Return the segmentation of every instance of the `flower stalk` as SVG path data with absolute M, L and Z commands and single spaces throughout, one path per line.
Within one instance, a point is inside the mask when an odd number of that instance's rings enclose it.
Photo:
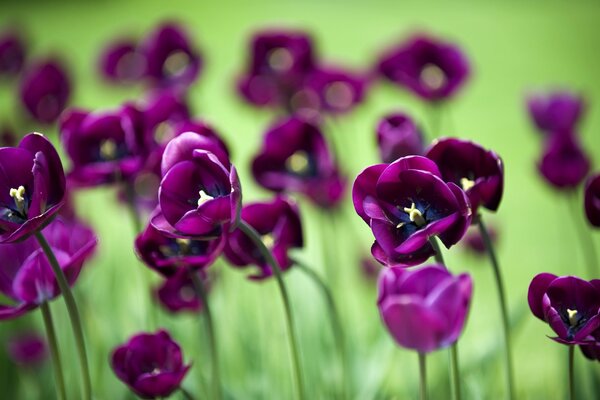
M 424 353 L 419 352 L 418 354 L 419 362 L 420 384 L 420 400 L 427 400 L 427 396 L 426 373 L 426 354 Z
M 57 343 L 53 320 L 48 302 L 43 302 L 40 306 L 44 322 L 48 344 L 52 362 L 56 386 L 57 396 L 58 400 L 66 400 L 66 395 L 65 386 L 60 355 Z

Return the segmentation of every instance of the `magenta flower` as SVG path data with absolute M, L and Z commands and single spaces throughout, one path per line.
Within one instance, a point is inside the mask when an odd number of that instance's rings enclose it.
M 341 201 L 345 187 L 345 180 L 340 174 L 335 161 L 319 128 L 311 123 L 296 117 L 290 117 L 270 128 L 265 135 L 262 149 L 254 159 L 252 165 L 253 174 L 257 182 L 262 186 L 274 192 L 302 193 L 319 206 L 327 208 L 335 207 Z
M 171 139 L 176 135 L 169 134 L 171 125 L 183 122 L 188 121 L 191 115 L 190 109 L 186 99 L 184 93 L 174 89 L 162 89 L 150 92 L 139 105 L 137 103 L 137 108 L 142 113 L 143 125 L 146 134 L 152 138 L 158 143 L 165 145 Z
M 166 398 L 179 388 L 191 365 L 184 365 L 181 348 L 170 336 L 165 330 L 159 330 L 156 334 L 141 333 L 131 337 L 127 343 L 118 347 L 113 351 L 111 359 L 111 366 L 116 376 L 141 398 L 147 399 Z
M 169 312 L 176 313 L 187 311 L 196 313 L 201 311 L 203 306 L 197 294 L 192 280 L 189 275 L 190 271 L 183 269 L 179 269 L 173 276 L 166 278 L 156 292 L 157 297 L 161 305 Z M 207 289 L 209 285 L 207 274 L 203 271 L 196 271 L 202 281 Z
M 590 224 L 596 227 L 600 227 L 600 174 L 598 174 L 589 178 L 586 184 L 584 198 L 584 202 L 586 215 Z
M 558 336 L 553 338 L 557 342 L 565 344 L 585 344 L 591 341 L 589 337 L 600 325 L 600 280 L 595 279 L 589 282 L 574 276 L 565 276 L 559 277 L 549 273 L 542 273 L 535 276 L 529 287 L 528 300 L 531 311 L 537 317 L 548 324 Z
M 31 116 L 41 123 L 49 124 L 56 121 L 65 107 L 70 96 L 71 90 L 71 85 L 68 75 L 64 68 L 59 62 L 52 60 L 39 61 L 27 68 L 21 80 L 20 93 L 22 103 Z
M 288 254 L 292 248 L 301 248 L 303 244 L 302 228 L 298 209 L 296 205 L 289 200 L 279 196 L 270 201 L 253 203 L 244 206 L 241 213 L 241 218 L 259 233 L 277 261 L 280 267 L 284 271 L 290 268 L 293 263 Z M 258 266 L 258 271 L 249 277 L 254 280 L 261 280 L 270 277 L 273 273 L 269 265 L 251 239 L 238 229 L 229 235 L 225 250 L 225 255 L 232 265 L 242 267 L 253 265 Z
M 26 55 L 24 42 L 17 32 L 11 30 L 7 30 L 3 32 L 0 32 L 0 77 L 9 77 L 17 75 L 22 69 L 24 65 Z
M 504 172 L 502 160 L 495 152 L 487 150 L 474 142 L 451 138 L 443 138 L 434 142 L 425 155 L 435 162 L 439 168 L 445 181 L 457 184 L 464 190 L 469 198 L 474 215 L 480 206 L 495 212 L 498 208 L 503 194 Z
M 463 86 L 469 75 L 469 65 L 465 56 L 457 46 L 439 41 L 429 37 L 417 36 L 393 49 L 383 56 L 378 65 L 378 70 L 381 75 L 390 81 L 404 87 L 423 99 L 429 101 L 440 101 L 451 97 Z
M 579 121 L 585 109 L 585 104 L 583 99 L 580 95 L 566 91 L 558 91 L 545 94 L 537 94 L 530 96 L 527 100 L 527 104 L 531 118 L 539 130 L 546 135 L 556 132 L 567 132 L 576 130 Z
M 538 169 L 542 176 L 548 184 L 559 190 L 571 190 L 579 186 L 584 180 L 589 172 L 591 167 L 589 158 L 581 146 L 578 139 L 574 133 L 556 133 L 549 137 L 541 159 L 538 163 Z
M 17 364 L 25 367 L 29 367 L 33 368 L 38 366 L 46 360 L 48 355 L 48 349 L 44 337 L 33 331 L 29 332 L 21 332 L 8 340 L 7 351 L 11 359 Z
M 64 201 L 66 182 L 61 162 L 57 152 L 49 141 L 42 135 L 38 133 L 31 133 L 21 140 L 18 147 L 6 147 L 0 148 L 0 199 L 0 243 L 8 243 L 23 240 L 50 222 L 51 218 L 58 212 Z
M 399 158 L 411 155 L 422 155 L 424 152 L 423 136 L 421 131 L 409 116 L 403 113 L 395 113 L 382 118 L 379 123 L 376 130 L 378 147 L 381 160 L 385 163 L 391 163 Z
M 146 61 L 144 55 L 140 53 L 135 41 L 128 39 L 121 39 L 109 44 L 103 51 L 98 62 L 100 72 L 104 78 L 115 83 L 132 83 L 138 81 L 144 76 L 146 69 Z
M 381 317 L 391 335 L 400 346 L 423 353 L 428 353 L 441 348 L 449 346 L 456 342 L 462 332 L 469 311 L 472 294 L 472 278 L 467 274 L 454 276 L 441 265 L 430 265 L 413 270 L 398 267 L 384 268 L 380 276 L 378 286 L 379 291 L 378 300 L 378 305 Z
M 600 330 L 595 331 L 591 337 L 592 341 L 590 343 L 584 344 L 579 346 L 583 355 L 587 358 L 592 361 L 600 361 Z
M 37 307 L 43 302 L 51 300 L 61 294 L 52 269 L 43 251 L 35 238 L 28 238 L 22 242 L 0 245 L 0 258 L 3 262 L 0 272 L 0 293 L 13 302 L 9 305 L 5 304 L 0 305 L 0 319 L 9 319 L 17 317 Z M 66 222 L 58 218 L 42 231 L 57 259 L 70 285 L 75 283 L 85 262 L 92 254 L 96 245 L 96 238 L 92 230 L 86 226 L 75 222 Z
M 430 237 L 438 236 L 444 245 L 448 248 L 455 244 L 462 238 L 471 222 L 472 215 L 467 194 L 455 184 L 443 182 L 441 173 L 434 162 L 422 156 L 406 156 L 390 164 L 379 164 L 366 168 L 356 178 L 353 189 L 353 201 L 356 212 L 371 228 L 375 238 L 372 250 L 373 256 L 384 265 L 418 265 L 426 260 L 435 253 L 429 242 Z

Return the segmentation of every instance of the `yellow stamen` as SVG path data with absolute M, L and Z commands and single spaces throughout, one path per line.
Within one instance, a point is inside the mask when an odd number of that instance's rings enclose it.
M 402 228 L 405 224 L 405 222 L 401 222 L 397 224 L 396 229 L 398 229 Z
M 418 227 L 420 227 L 426 224 L 426 221 L 421 211 L 417 209 L 415 203 L 412 203 L 410 208 L 405 207 L 403 210 L 408 214 L 409 214 L 410 221 L 415 223 Z
M 466 191 L 472 188 L 475 184 L 476 183 L 472 180 L 465 177 L 464 177 L 460 179 L 460 183 L 461 185 L 463 190 Z
M 199 192 L 199 196 L 200 196 L 197 203 L 199 207 L 206 202 L 214 199 L 215 198 L 207 194 L 204 190 L 200 190 Z
M 117 146 L 115 142 L 113 140 L 109 139 L 104 141 L 103 141 L 100 146 L 100 155 L 102 159 L 107 160 L 114 160 L 116 157 L 117 150 Z
M 262 236 L 262 240 L 266 247 L 270 249 L 272 249 L 275 243 L 274 236 L 273 238 L 272 234 L 266 234 Z
M 293 57 L 287 49 L 283 48 L 278 48 L 271 51 L 268 57 L 268 63 L 270 67 L 274 70 L 279 72 L 283 72 L 289 70 L 292 66 L 294 62 Z
M 345 109 L 351 106 L 354 98 L 354 92 L 353 88 L 349 84 L 344 82 L 338 81 L 339 82 L 334 82 L 328 85 L 325 90 L 325 99 L 328 104 L 333 107 L 339 109 Z
M 576 326 L 579 321 L 578 311 L 576 310 L 567 309 L 568 318 L 570 326 Z
M 304 151 L 300 150 L 288 157 L 286 161 L 286 165 L 287 169 L 295 173 L 300 175 L 305 174 L 308 170 L 309 165 L 308 154 Z
M 25 186 L 19 186 L 17 189 L 11 188 L 9 192 L 10 197 L 13 198 L 17 207 L 18 211 L 22 213 L 24 210 L 25 197 L 26 191 L 24 187 Z
M 190 57 L 185 52 L 181 51 L 177 51 L 168 56 L 163 65 L 163 70 L 166 76 L 176 76 L 182 74 L 185 70 L 190 62 Z
M 182 253 L 187 253 L 190 247 L 191 242 L 190 239 L 180 238 L 176 238 L 175 240 L 180 249 Z
M 446 77 L 444 72 L 441 68 L 434 64 L 426 64 L 422 70 L 420 76 L 420 80 L 428 87 L 433 90 L 437 90 L 444 86 L 446 81 Z

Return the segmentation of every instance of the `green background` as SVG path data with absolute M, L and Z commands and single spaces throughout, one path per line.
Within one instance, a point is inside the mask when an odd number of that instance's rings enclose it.
M 475 140 L 503 156 L 506 168 L 505 197 L 497 215 L 484 215 L 500 232 L 499 252 L 512 313 L 523 318 L 513 332 L 515 371 L 519 399 L 563 399 L 566 383 L 566 348 L 548 339 L 550 328 L 530 315 L 526 302 L 527 287 L 535 273 L 584 274 L 583 258 L 568 208 L 577 208 L 579 226 L 584 224 L 580 199 L 558 195 L 540 180 L 535 167 L 541 143 L 531 127 L 524 106 L 524 95 L 533 89 L 572 88 L 585 94 L 589 105 L 580 133 L 597 166 L 600 156 L 600 115 L 595 103 L 599 96 L 600 2 L 489 2 L 313 1 L 193 2 L 107 1 L 85 2 L 18 1 L 0 4 L 0 27 L 15 24 L 28 34 L 33 57 L 57 53 L 68 62 L 76 83 L 71 105 L 93 109 L 114 107 L 126 99 L 140 99 L 143 88 L 117 88 L 105 85 L 97 76 L 95 62 L 105 41 L 124 33 L 140 37 L 165 18 L 183 21 L 205 57 L 205 70 L 189 92 L 195 115 L 211 122 L 230 144 L 242 181 L 246 202 L 269 197 L 253 182 L 248 166 L 274 113 L 249 108 L 235 95 L 234 80 L 244 68 L 251 32 L 266 27 L 287 27 L 308 30 L 316 40 L 321 61 L 367 69 L 383 49 L 417 31 L 429 32 L 461 45 L 472 63 L 473 76 L 459 97 L 444 109 L 442 134 Z M 362 277 L 357 263 L 367 253 L 373 237 L 348 203 L 334 225 L 324 214 L 301 201 L 307 246 L 298 256 L 324 274 L 321 247 L 328 246 L 337 256 L 329 272 L 349 340 L 353 372 L 353 392 L 357 399 L 417 397 L 417 355 L 396 347 L 382 326 L 377 313 L 375 283 Z M 140 266 L 132 251 L 133 230 L 126 209 L 117 205 L 111 189 L 97 189 L 77 195 L 79 213 L 96 228 L 100 241 L 97 257 L 88 265 L 75 289 L 85 323 L 96 399 L 121 399 L 131 395 L 109 370 L 109 351 L 136 332 L 151 329 L 146 280 L 158 278 Z M 274 282 L 248 282 L 242 272 L 218 263 L 219 276 L 211 295 L 227 392 L 235 399 L 285 399 L 293 397 L 281 303 Z M 476 284 L 471 314 L 459 345 L 466 398 L 500 398 L 504 392 L 501 329 L 491 270 L 486 260 L 470 256 L 458 246 L 445 255 L 451 270 L 472 272 Z M 323 303 L 318 292 L 300 272 L 293 271 L 286 275 L 299 325 L 303 361 L 311 398 L 331 398 L 330 387 L 335 386 L 337 362 Z M 384 84 L 376 84 L 369 93 L 367 101 L 352 114 L 340 118 L 333 128 L 342 145 L 341 161 L 351 180 L 363 168 L 378 161 L 373 132 L 378 118 L 392 110 L 407 110 L 426 126 L 428 111 L 409 94 Z M 160 312 L 157 319 L 182 345 L 186 359 L 194 362 L 184 385 L 203 399 L 210 370 L 203 329 L 195 316 L 173 316 Z M 0 348 L 0 397 L 26 399 L 54 396 L 49 364 L 43 371 L 17 371 Z M 56 316 L 69 391 L 73 399 L 78 397 L 78 370 L 70 331 L 62 300 L 52 304 Z M 430 356 L 430 381 L 433 398 L 449 398 L 446 350 Z M 16 120 L 14 81 L 0 83 L 0 119 Z M 39 311 L 16 321 L 1 323 L 0 339 L 32 322 L 42 327 Z M 577 351 L 579 390 L 586 391 L 589 370 L 598 375 L 599 365 L 585 361 Z M 53 137 L 57 128 L 20 123 L 19 131 L 41 130 Z

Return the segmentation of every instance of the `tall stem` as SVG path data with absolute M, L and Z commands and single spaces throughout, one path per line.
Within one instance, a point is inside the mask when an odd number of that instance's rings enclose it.
M 312 269 L 295 259 L 292 262 L 316 284 L 325 299 L 328 308 L 334 340 L 337 350 L 341 366 L 342 398 L 349 398 L 348 393 L 348 386 L 349 378 L 348 363 L 346 351 L 346 344 L 345 337 L 338 311 L 331 291 L 319 275 Z
M 434 257 L 437 263 L 441 264 L 445 266 L 444 258 L 441 249 L 437 240 L 436 237 L 431 237 L 430 239 L 429 237 L 429 242 L 433 248 L 434 250 Z
M 504 339 L 505 343 L 505 358 L 507 381 L 507 388 L 509 399 L 514 399 L 514 389 L 512 361 L 510 335 L 508 311 L 507 306 L 503 281 L 497 257 L 488 231 L 483 221 L 482 216 L 478 216 L 477 221 L 480 231 L 482 237 L 490 259 L 493 269 L 501 312 Z
M 419 361 L 420 383 L 420 400 L 427 400 L 427 395 L 426 372 L 426 354 L 424 353 L 419 352 L 418 355 Z
M 56 337 L 53 320 L 49 306 L 47 302 L 43 302 L 40 306 L 43 318 L 53 367 L 56 386 L 57 396 L 58 400 L 66 400 L 66 395 L 65 386 L 60 357 Z
M 211 311 L 207 294 L 203 283 L 196 272 L 192 271 L 188 271 L 196 292 L 202 303 L 204 318 L 205 316 L 207 335 L 211 354 L 212 366 L 212 386 L 214 399 L 222 399 L 222 387 L 221 383 L 219 361 L 215 336 L 214 326 Z
M 77 306 L 71 290 L 66 278 L 52 250 L 41 231 L 37 231 L 35 236 L 46 256 L 51 266 L 66 305 L 71 324 L 75 339 L 76 347 L 80 365 L 82 378 L 82 396 L 84 400 L 91 400 L 91 384 L 87 357 L 81 321 Z
M 592 237 L 592 235 L 584 230 L 584 223 L 578 210 L 582 208 L 578 201 L 578 197 L 574 194 L 569 197 L 569 201 L 567 204 L 575 230 L 578 237 L 578 241 L 581 245 L 584 256 L 589 278 L 599 278 L 600 276 L 598 272 L 599 265 L 595 247 Z
M 251 239 L 271 268 L 278 285 L 284 306 L 290 346 L 292 358 L 294 374 L 296 383 L 297 396 L 299 400 L 305 400 L 303 376 L 301 368 L 294 321 L 292 315 L 291 307 L 287 290 L 282 275 L 280 267 L 270 251 L 266 247 L 258 233 L 254 228 L 242 220 L 239 225 L 239 229 Z
M 575 345 L 571 345 L 567 347 L 569 348 L 568 352 L 568 371 L 569 393 L 569 400 L 574 400 L 575 398 L 574 381 L 574 351 Z

